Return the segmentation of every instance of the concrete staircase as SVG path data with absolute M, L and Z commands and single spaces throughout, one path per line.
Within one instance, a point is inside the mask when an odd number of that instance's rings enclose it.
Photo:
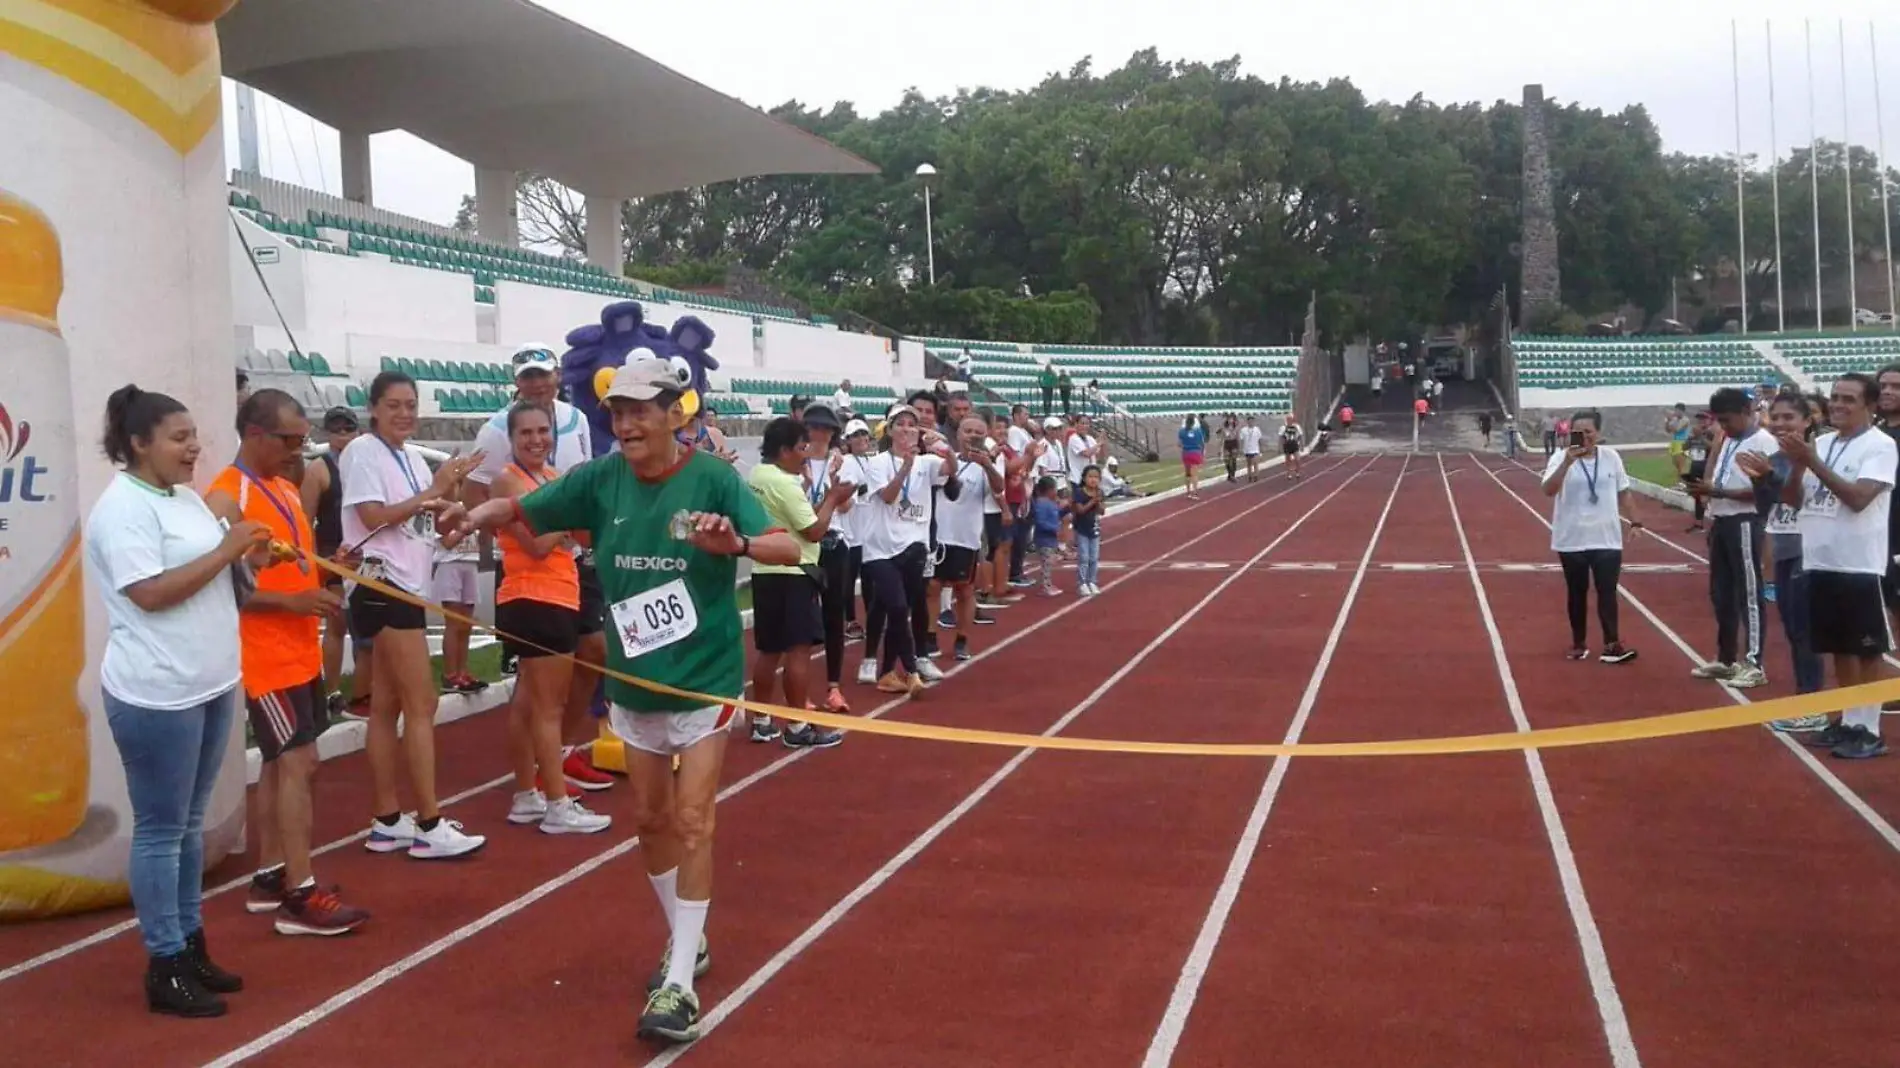
M 1772 342 L 1750 342 L 1751 346 L 1769 363 L 1779 371 L 1789 380 L 1796 384 L 1803 393 L 1812 393 L 1816 388 L 1813 379 L 1780 353 Z

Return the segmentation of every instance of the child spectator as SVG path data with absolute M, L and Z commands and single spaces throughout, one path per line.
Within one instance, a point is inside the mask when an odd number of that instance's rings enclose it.
M 1058 501 L 1056 480 L 1050 476 L 1044 476 L 1037 481 L 1032 506 L 1035 545 L 1042 569 L 1042 581 L 1040 593 L 1045 596 L 1058 596 L 1059 592 L 1054 583 L 1055 564 L 1058 553 L 1063 507 Z
M 1101 486 L 1102 471 L 1099 466 L 1092 464 L 1084 468 L 1071 505 L 1072 527 L 1078 559 L 1078 593 L 1085 597 L 1092 597 L 1100 592 L 1097 582 L 1099 569 L 1100 541 L 1099 522 L 1103 506 Z

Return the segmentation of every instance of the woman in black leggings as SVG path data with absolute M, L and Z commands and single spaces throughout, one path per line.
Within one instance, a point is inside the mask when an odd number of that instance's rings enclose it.
M 877 688 L 882 692 L 920 694 L 926 685 L 918 672 L 913 616 L 930 611 L 924 569 L 929 547 L 929 522 L 931 491 L 945 482 L 941 455 L 948 447 L 939 434 L 919 427 L 915 409 L 899 404 L 887 414 L 888 450 L 865 464 L 868 492 L 856 506 L 865 510 L 858 529 L 863 550 L 863 577 L 867 586 L 866 659 L 878 658 Z
M 1642 525 L 1630 516 L 1628 504 L 1630 481 L 1620 456 L 1614 449 L 1597 444 L 1601 417 L 1594 411 L 1581 411 L 1572 416 L 1570 438 L 1564 450 L 1553 455 L 1544 471 L 1542 490 L 1555 500 L 1551 522 L 1553 548 L 1561 562 L 1567 590 L 1567 606 L 1572 642 L 1567 658 L 1584 661 L 1590 654 L 1586 645 L 1589 595 L 1594 586 L 1603 641 L 1600 661 L 1619 665 L 1635 658 L 1636 653 L 1620 641 L 1617 598 L 1622 558 L 1624 521 L 1634 529 Z
M 844 503 L 822 543 L 818 564 L 823 580 L 820 589 L 824 636 L 827 689 L 823 709 L 838 714 L 851 712 L 841 690 L 847 613 L 852 601 L 850 559 L 853 550 L 846 542 L 843 527 L 856 501 L 855 495 Z M 833 450 L 841 428 L 837 415 L 827 404 L 814 404 L 805 408 L 801 418 L 810 438 L 804 480 L 807 495 L 817 502 L 835 485 L 853 481 L 844 453 Z

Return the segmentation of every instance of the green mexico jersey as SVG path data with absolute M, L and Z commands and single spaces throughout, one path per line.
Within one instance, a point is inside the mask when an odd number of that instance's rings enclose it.
M 609 667 L 636 677 L 725 698 L 742 696 L 746 656 L 736 595 L 737 557 L 705 553 L 673 535 L 677 518 L 696 512 L 726 515 L 741 534 L 756 537 L 772 529 L 756 498 L 729 463 L 695 449 L 668 476 L 656 481 L 641 480 L 622 456 L 612 453 L 584 464 L 520 499 L 520 507 L 535 532 L 588 531 L 608 611 L 606 626 Z M 609 700 L 634 712 L 678 712 L 703 707 L 705 702 L 659 694 L 611 678 L 606 682 Z

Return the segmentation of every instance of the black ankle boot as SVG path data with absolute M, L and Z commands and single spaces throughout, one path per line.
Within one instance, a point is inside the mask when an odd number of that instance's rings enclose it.
M 221 997 L 207 989 L 197 977 L 190 953 L 186 951 L 175 955 L 150 957 L 145 978 L 145 989 L 149 1008 L 151 1012 L 191 1018 L 217 1017 L 225 1014 L 227 1006 Z
M 245 985 L 240 977 L 221 968 L 211 961 L 207 953 L 204 933 L 201 929 L 187 937 L 184 956 L 189 963 L 196 978 L 209 991 L 220 994 L 227 994 L 241 991 Z

